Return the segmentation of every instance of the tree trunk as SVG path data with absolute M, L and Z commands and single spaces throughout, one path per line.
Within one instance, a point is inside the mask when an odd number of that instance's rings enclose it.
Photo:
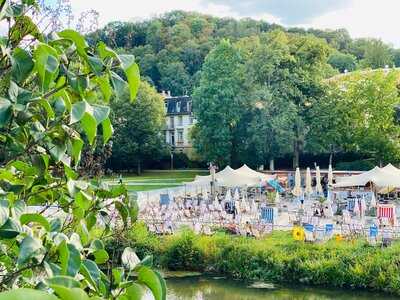
M 138 159 L 137 166 L 137 175 L 141 175 L 141 161 L 142 160 Z
M 269 167 L 270 171 L 274 171 L 274 159 L 270 159 L 269 163 Z
M 294 143 L 294 147 L 293 162 L 293 169 L 297 169 L 295 168 L 299 167 L 299 157 L 300 155 L 299 142 L 297 138 Z

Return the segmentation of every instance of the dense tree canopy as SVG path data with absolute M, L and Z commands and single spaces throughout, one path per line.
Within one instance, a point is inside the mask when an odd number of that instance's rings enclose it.
M 128 95 L 121 100 L 115 101 L 111 104 L 112 112 L 112 119 L 114 127 L 114 131 L 112 153 L 109 163 L 114 169 L 128 169 L 136 167 L 139 174 L 141 171 L 141 165 L 148 159 L 157 160 L 165 149 L 164 138 L 162 130 L 165 124 L 165 110 L 164 101 L 161 95 L 156 92 L 147 82 L 141 82 L 139 88 L 136 102 L 133 105 L 127 101 Z

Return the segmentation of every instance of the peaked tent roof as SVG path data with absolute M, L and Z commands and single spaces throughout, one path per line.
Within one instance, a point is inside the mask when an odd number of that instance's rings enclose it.
M 275 179 L 276 176 L 272 175 L 268 175 L 260 172 L 258 172 L 252 169 L 245 164 L 243 166 L 236 170 L 244 175 L 251 177 L 260 179 L 261 180 L 268 181 L 272 179 Z
M 336 187 L 342 187 L 361 186 L 365 186 L 368 182 L 372 182 L 374 184 L 379 187 L 392 187 L 396 188 L 400 187 L 400 170 L 395 170 L 396 168 L 391 165 L 387 165 L 385 168 L 376 167 L 368 171 L 361 174 L 342 178 L 338 178 L 338 183 L 333 186 Z

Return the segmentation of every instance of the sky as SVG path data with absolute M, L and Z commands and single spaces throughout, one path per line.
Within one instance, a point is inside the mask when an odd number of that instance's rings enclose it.
M 111 21 L 134 21 L 147 19 L 172 10 L 195 11 L 222 17 L 232 17 L 237 18 L 250 17 L 284 25 L 308 28 L 331 29 L 346 28 L 352 37 L 370 37 L 379 38 L 388 43 L 400 48 L 400 33 L 399 29 L 400 19 L 400 0 L 114 0 L 110 1 L 102 0 L 70 0 L 75 14 L 90 9 L 94 9 L 100 13 L 100 26 L 104 25 Z

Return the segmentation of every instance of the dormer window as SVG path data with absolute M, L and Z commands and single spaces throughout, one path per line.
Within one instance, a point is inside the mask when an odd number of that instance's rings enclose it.
M 180 101 L 177 101 L 176 104 L 176 112 L 179 113 L 181 109 L 181 105 Z

